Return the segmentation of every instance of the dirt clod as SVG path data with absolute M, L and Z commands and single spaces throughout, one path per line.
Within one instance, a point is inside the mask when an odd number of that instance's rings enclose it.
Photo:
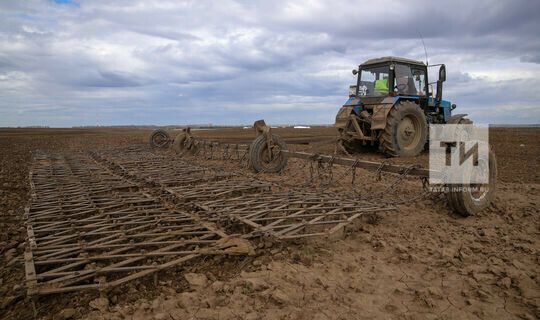
M 36 304 L 39 319 L 76 318 L 96 320 L 113 319 L 357 319 L 360 310 L 363 318 L 432 319 L 537 319 L 540 315 L 538 265 L 540 217 L 537 213 L 540 202 L 540 173 L 537 162 L 540 156 L 540 136 L 539 129 L 490 128 L 490 138 L 497 155 L 500 179 L 496 196 L 491 208 L 473 217 L 461 218 L 449 211 L 444 198 L 423 199 L 400 206 L 396 214 L 379 213 L 366 216 L 358 226 L 336 241 L 305 241 L 284 245 L 263 240 L 257 250 L 241 239 L 224 241 L 221 248 L 232 255 L 226 257 L 216 256 L 160 274 L 157 287 L 151 279 L 142 279 L 108 295 L 111 301 L 88 293 L 68 293 L 41 297 Z M 33 319 L 33 310 L 30 299 L 24 299 L 25 279 L 23 260 L 26 231 L 22 214 L 29 198 L 28 176 L 34 150 L 62 152 L 85 152 L 102 148 L 116 148 L 146 144 L 150 130 L 126 129 L 0 129 L 0 319 Z M 380 182 L 374 174 L 358 170 L 356 180 L 362 195 L 373 194 L 391 185 L 395 178 L 384 174 Z M 260 175 L 256 177 L 285 181 L 298 187 L 306 182 L 310 167 L 291 160 L 290 166 L 280 175 Z M 251 129 L 200 130 L 200 135 L 221 140 L 251 139 Z M 413 159 L 385 159 L 379 153 L 367 151 L 354 157 L 376 161 L 388 160 L 395 163 L 428 165 L 428 153 Z M 333 136 L 333 128 L 318 128 L 300 132 L 290 129 L 275 129 L 278 134 L 297 139 L 302 135 L 322 137 Z M 408 180 L 401 183 L 392 195 L 407 198 L 414 197 L 421 188 L 420 181 Z M 201 159 L 196 163 L 206 166 L 218 166 L 246 175 L 253 174 L 233 162 Z M 332 143 L 291 145 L 295 150 L 331 154 L 334 148 Z M 333 175 L 350 188 L 349 176 L 336 166 Z
M 60 319 L 66 320 L 75 318 L 77 311 L 73 308 L 65 308 L 67 309 L 63 309 L 58 315 Z
M 208 281 L 207 277 L 203 274 L 191 273 L 188 273 L 184 274 L 184 277 L 189 284 L 192 289 L 193 289 L 206 286 L 206 285 Z
M 107 311 L 109 306 L 109 300 L 106 298 L 102 297 L 100 298 L 95 299 L 91 301 L 90 300 L 89 306 L 93 308 L 94 309 L 101 311 L 103 313 Z

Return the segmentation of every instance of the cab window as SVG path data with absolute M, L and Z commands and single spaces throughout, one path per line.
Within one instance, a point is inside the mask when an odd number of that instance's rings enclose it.
M 425 79 L 425 70 L 412 68 L 412 71 L 415 87 L 417 94 L 421 96 L 425 96 L 425 90 L 426 86 Z
M 396 64 L 394 70 L 395 76 L 394 83 L 394 87 L 395 91 L 399 94 L 406 95 L 417 95 L 418 91 L 415 85 L 413 74 L 411 70 L 410 66 L 401 64 Z
M 389 70 L 388 66 L 372 67 L 367 67 L 365 66 L 361 68 L 359 83 L 358 92 L 360 96 L 381 96 L 388 95 L 389 91 L 388 84 L 388 80 Z

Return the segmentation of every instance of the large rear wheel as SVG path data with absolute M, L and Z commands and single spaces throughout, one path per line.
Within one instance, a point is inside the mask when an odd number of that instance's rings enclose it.
M 416 104 L 410 101 L 403 101 L 395 105 L 390 111 L 387 117 L 386 126 L 379 140 L 381 151 L 390 156 L 412 157 L 418 155 L 422 151 L 427 140 L 427 121 L 423 110 Z

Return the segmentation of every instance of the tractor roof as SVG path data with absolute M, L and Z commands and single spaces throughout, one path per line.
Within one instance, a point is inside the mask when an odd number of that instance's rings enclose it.
M 383 64 L 381 63 L 397 62 L 416 65 L 425 66 L 424 62 L 405 58 L 391 56 L 387 56 L 385 57 L 370 59 L 361 64 L 362 65 Z

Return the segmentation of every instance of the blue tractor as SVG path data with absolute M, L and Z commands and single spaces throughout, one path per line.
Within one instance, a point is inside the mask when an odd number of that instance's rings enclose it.
M 368 60 L 352 71 L 357 78 L 357 84 L 349 87 L 349 98 L 339 111 L 336 117 L 335 126 L 338 130 L 338 145 L 347 154 L 356 152 L 363 146 L 376 146 L 382 152 L 389 156 L 409 157 L 418 155 L 426 147 L 428 140 L 428 124 L 446 124 L 473 123 L 468 119 L 464 118 L 466 114 L 451 115 L 456 105 L 442 99 L 443 83 L 446 79 L 446 70 L 444 64 L 439 65 L 439 76 L 436 82 L 436 95 L 432 94 L 432 85 L 428 80 L 427 65 L 420 61 L 396 57 L 383 57 Z

